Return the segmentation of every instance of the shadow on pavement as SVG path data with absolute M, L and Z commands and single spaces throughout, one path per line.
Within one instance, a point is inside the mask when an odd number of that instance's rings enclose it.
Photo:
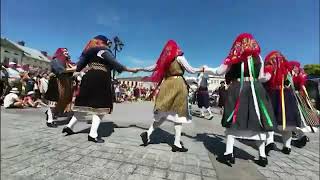
M 203 143 L 206 149 L 210 152 L 216 157 L 217 157 L 216 160 L 220 162 L 229 166 L 232 166 L 223 160 L 223 156 L 225 151 L 226 144 L 222 141 L 224 141 L 224 136 L 216 134 L 212 134 L 202 133 L 203 134 L 198 134 L 194 137 L 184 134 L 184 136 L 194 139 Z M 234 156 L 239 159 L 248 160 L 254 160 L 254 156 L 251 155 L 245 151 L 236 147 L 234 147 Z M 208 136 L 211 135 L 213 136 Z
M 112 122 L 101 122 L 100 127 L 99 125 L 98 133 L 100 137 L 107 137 L 112 136 L 110 135 L 114 132 L 114 128 L 117 126 Z M 90 131 L 91 126 L 78 132 L 76 133 L 89 133 Z

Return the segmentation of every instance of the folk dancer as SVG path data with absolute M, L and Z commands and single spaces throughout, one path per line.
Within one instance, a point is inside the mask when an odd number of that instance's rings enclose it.
M 122 71 L 135 72 L 138 70 L 125 67 L 116 60 L 110 49 L 112 44 L 112 42 L 106 37 L 102 35 L 98 35 L 88 42 L 83 51 L 79 61 L 77 64 L 77 73 L 87 66 L 89 67 L 88 71 L 84 75 L 81 80 L 80 89 L 78 94 L 75 100 L 74 114 L 68 125 L 64 127 L 62 133 L 67 133 L 67 135 L 74 134 L 73 128 L 82 112 L 85 113 L 92 114 L 92 123 L 89 135 L 88 136 L 88 140 L 97 143 L 102 143 L 105 141 L 98 136 L 98 130 L 102 117 L 107 114 L 111 114 L 113 107 L 113 97 L 111 77 L 111 71 L 115 70 L 120 74 Z
M 140 69 L 138 70 L 153 72 L 152 76 L 148 79 L 154 82 L 158 83 L 159 91 L 156 97 L 155 101 L 153 122 L 150 127 L 148 131 L 141 134 L 142 142 L 146 147 L 150 141 L 150 137 L 153 131 L 161 125 L 165 121 L 170 121 L 174 123 L 175 133 L 175 138 L 174 143 L 172 146 L 172 152 L 186 152 L 189 150 L 185 148 L 181 142 L 181 138 L 182 124 L 187 123 L 191 123 L 191 116 L 188 109 L 188 86 L 183 76 L 184 72 L 186 71 L 193 74 L 201 72 L 201 69 L 191 67 L 185 58 L 182 51 L 174 40 L 169 40 L 164 47 L 157 61 L 156 65 L 149 67 Z
M 71 112 L 72 96 L 73 93 L 72 88 L 72 77 L 73 73 L 77 68 L 71 64 L 70 56 L 67 48 L 58 48 L 55 53 L 51 62 L 51 70 L 52 72 L 49 80 L 48 89 L 45 95 L 45 99 L 49 101 L 49 105 L 46 114 L 46 118 L 47 122 L 46 123 L 48 127 L 56 128 L 57 126 L 54 120 L 58 114 L 62 114 L 67 112 Z
M 265 61 L 265 71 L 268 77 L 270 75 L 270 80 L 266 84 L 266 88 L 269 94 L 272 103 L 273 109 L 278 126 L 277 129 L 282 136 L 283 144 L 282 152 L 285 154 L 290 154 L 291 150 L 292 132 L 303 126 L 297 101 L 295 97 L 295 93 L 290 84 L 290 80 L 288 79 L 290 75 L 289 70 L 289 65 L 287 60 L 285 56 L 278 51 L 272 51 L 266 56 Z M 274 138 L 274 132 L 269 132 L 266 143 L 266 150 L 267 156 L 270 151 L 275 149 Z
M 264 88 L 259 80 L 263 79 L 267 79 L 264 72 L 263 63 L 260 54 L 260 49 L 259 45 L 252 35 L 247 33 L 243 33 L 237 37 L 227 58 L 224 60 L 223 64 L 216 68 L 205 68 L 205 72 L 215 75 L 222 75 L 227 73 L 230 81 L 224 106 L 225 107 L 222 119 L 222 126 L 226 128 L 226 151 L 223 156 L 222 160 L 231 165 L 235 163 L 235 158 L 233 154 L 234 138 L 256 140 L 259 151 L 259 160 L 256 162 L 261 166 L 266 166 L 268 162 L 265 152 L 265 147 L 266 133 L 273 130 L 274 126 L 274 118 L 271 103 Z
M 198 108 L 200 108 L 200 117 L 205 117 L 205 112 L 206 110 L 209 114 L 208 120 L 209 119 L 210 121 L 213 117 L 213 115 L 210 108 L 209 103 L 210 97 L 209 99 L 208 84 L 208 75 L 204 73 L 199 73 L 198 80 L 197 100 L 198 104 Z

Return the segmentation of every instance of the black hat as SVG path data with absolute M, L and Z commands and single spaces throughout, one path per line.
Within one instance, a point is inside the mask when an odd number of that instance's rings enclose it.
M 94 37 L 94 39 L 98 39 L 104 41 L 105 44 L 107 44 L 111 42 L 106 36 L 102 35 L 97 35 L 99 36 Z

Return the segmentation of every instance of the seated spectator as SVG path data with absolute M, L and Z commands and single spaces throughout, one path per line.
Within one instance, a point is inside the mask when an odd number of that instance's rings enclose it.
M 33 91 L 29 91 L 25 97 L 23 101 L 25 105 L 25 106 L 30 107 L 31 107 L 35 108 L 40 107 L 41 104 L 44 104 L 40 101 L 42 100 L 36 99 L 35 92 Z
M 18 90 L 17 88 L 13 88 L 9 91 L 11 92 L 5 96 L 4 101 L 4 107 L 7 108 L 22 108 L 24 107 L 24 103 L 23 102 L 18 96 L 19 91 Z

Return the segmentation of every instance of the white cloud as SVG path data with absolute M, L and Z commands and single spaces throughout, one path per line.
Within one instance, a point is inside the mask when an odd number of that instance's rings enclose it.
M 120 21 L 121 19 L 119 15 L 114 11 L 110 10 L 103 14 L 97 14 L 96 19 L 96 23 L 99 25 L 101 25 L 109 27 L 113 27 L 118 26 L 120 25 Z

